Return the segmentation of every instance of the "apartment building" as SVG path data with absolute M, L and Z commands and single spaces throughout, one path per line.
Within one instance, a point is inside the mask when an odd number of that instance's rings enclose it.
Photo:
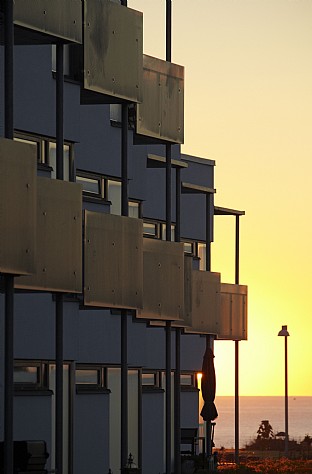
M 4 440 L 5 474 L 12 473 L 12 441 L 45 440 L 48 455 L 45 469 L 70 474 L 118 472 L 124 468 L 130 452 L 141 473 L 180 472 L 181 428 L 199 428 L 199 394 L 197 382 L 207 344 L 216 339 L 239 340 L 247 338 L 247 286 L 222 282 L 222 274 L 210 272 L 210 244 L 213 240 L 214 215 L 220 213 L 240 215 L 239 211 L 214 207 L 214 161 L 181 154 L 184 133 L 183 118 L 184 68 L 166 61 L 143 55 L 143 14 L 127 7 L 125 3 L 106 0 L 71 0 L 27 2 L 15 0 L 10 31 L 10 2 L 1 2 L 1 8 L 0 85 L 2 97 L 0 112 L 0 267 L 1 276 L 0 317 L 1 330 L 0 438 Z M 11 50 L 9 32 L 14 31 L 15 44 Z

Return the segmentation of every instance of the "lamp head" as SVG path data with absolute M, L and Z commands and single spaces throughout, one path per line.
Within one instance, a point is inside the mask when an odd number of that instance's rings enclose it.
M 290 336 L 290 335 L 287 329 L 287 325 L 283 325 L 281 330 L 279 331 L 278 336 L 283 336 L 287 337 Z

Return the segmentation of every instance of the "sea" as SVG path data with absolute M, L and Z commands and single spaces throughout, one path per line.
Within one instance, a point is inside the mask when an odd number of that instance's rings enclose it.
M 262 420 L 269 420 L 275 434 L 285 430 L 285 398 L 281 396 L 264 397 L 248 396 L 240 397 L 239 423 L 240 429 L 239 439 L 240 441 L 240 448 L 244 448 L 247 444 L 257 436 L 257 432 Z M 299 397 L 288 397 L 289 438 L 301 441 L 305 435 L 312 436 L 312 397 Z M 222 447 L 230 449 L 235 447 L 234 436 L 234 415 L 235 411 L 234 402 L 234 397 L 228 396 L 217 396 L 215 402 L 219 415 L 215 422 L 214 442 L 217 449 Z

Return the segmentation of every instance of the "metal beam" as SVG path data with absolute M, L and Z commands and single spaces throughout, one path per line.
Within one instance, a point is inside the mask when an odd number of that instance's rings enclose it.
M 55 469 L 58 474 L 62 474 L 63 470 L 63 294 L 57 293 L 55 297 L 55 365 L 56 376 L 55 399 Z M 64 180 L 64 110 L 63 106 L 64 96 L 64 47 L 62 43 L 56 44 L 56 179 Z
M 4 377 L 5 388 L 4 389 L 4 474 L 13 474 L 13 405 L 14 383 L 13 375 L 14 373 L 14 275 L 4 275 L 5 293 L 5 342 L 4 355 L 5 361 L 4 368 L 5 372 Z M 4 54 L 5 71 L 4 84 L 5 116 L 5 137 L 9 139 L 13 139 L 14 130 L 13 111 L 13 91 L 14 85 L 13 81 L 14 57 L 14 36 L 13 13 L 13 0 L 6 0 L 4 3 L 4 41 L 5 39 Z

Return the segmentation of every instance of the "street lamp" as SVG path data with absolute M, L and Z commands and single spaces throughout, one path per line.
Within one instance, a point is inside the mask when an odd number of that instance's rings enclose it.
M 279 331 L 278 336 L 284 336 L 285 340 L 285 456 L 288 456 L 288 443 L 289 439 L 288 432 L 288 379 L 287 358 L 287 339 L 290 335 L 287 329 L 287 325 L 283 325 L 281 330 Z

